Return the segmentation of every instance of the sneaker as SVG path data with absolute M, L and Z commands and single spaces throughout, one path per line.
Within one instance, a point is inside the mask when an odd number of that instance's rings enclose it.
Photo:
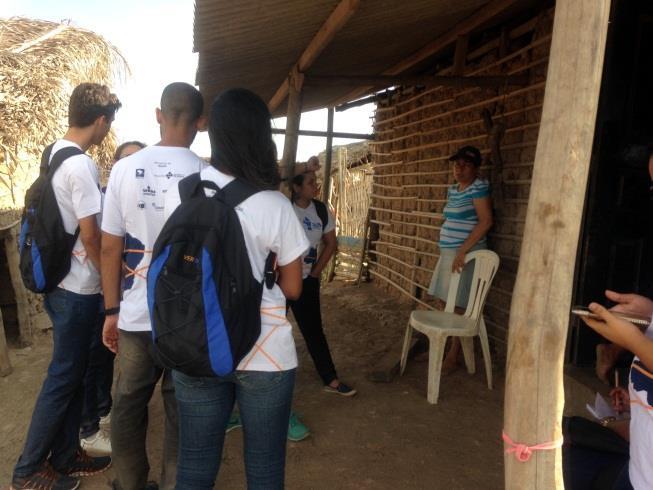
M 78 449 L 77 453 L 74 460 L 69 467 L 61 472 L 69 476 L 89 476 L 101 473 L 108 469 L 111 465 L 111 456 L 102 456 L 94 457 L 90 456 L 82 449 Z
M 89 453 L 101 455 L 110 455 L 112 451 L 109 434 L 104 429 L 100 428 L 100 430 L 90 437 L 80 439 L 80 444 L 82 449 L 89 452 Z
M 301 421 L 298 416 L 295 412 L 291 412 L 288 429 L 287 439 L 291 441 L 296 442 L 303 440 L 310 436 L 310 431 Z
M 328 385 L 324 385 L 324 391 L 337 394 L 344 396 L 349 397 L 356 395 L 357 391 L 342 382 L 339 382 L 338 387 L 334 388 Z
M 242 427 L 242 424 L 238 413 L 237 412 L 233 412 L 230 416 L 225 432 L 226 433 L 228 433 L 238 428 Z
M 26 477 L 18 478 L 14 477 L 9 490 L 27 490 L 32 489 L 55 490 L 74 490 L 78 488 L 80 484 L 79 479 L 69 476 L 62 475 L 54 470 L 50 464 L 46 462 L 38 472 Z
M 111 417 L 111 412 L 109 412 L 106 416 L 100 417 L 99 424 L 102 427 L 110 427 Z

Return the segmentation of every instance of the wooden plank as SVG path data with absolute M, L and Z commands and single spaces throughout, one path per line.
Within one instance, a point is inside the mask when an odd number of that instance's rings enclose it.
M 456 42 L 456 46 L 454 54 L 454 58 L 452 70 L 452 75 L 459 76 L 463 75 L 466 63 L 466 59 L 469 43 L 469 34 L 468 33 L 458 36 Z
M 6 339 L 5 335 L 4 324 L 2 318 L 2 314 L 0 310 L 0 377 L 8 376 L 12 371 Z
M 426 59 L 436 54 L 457 40 L 459 36 L 467 34 L 483 24 L 516 2 L 518 0 L 494 0 L 478 11 L 455 25 L 451 30 L 420 49 L 407 58 L 384 71 L 382 75 L 397 75 L 411 68 Z M 348 102 L 358 98 L 370 91 L 373 87 L 368 86 L 356 89 L 336 101 L 331 105 L 338 105 L 341 103 Z
M 18 239 L 19 225 L 16 225 L 8 231 L 5 237 L 5 251 L 7 259 L 11 282 L 15 295 L 20 336 L 21 342 L 30 339 L 32 335 L 32 327 L 29 309 L 28 294 L 21 277 L 19 264 L 20 258 L 18 252 Z
M 333 134 L 334 112 L 334 108 L 329 106 L 327 113 L 327 130 L 326 149 L 324 173 L 324 180 L 322 186 L 322 201 L 326 203 L 329 199 L 331 186 L 331 174 L 333 151 Z
M 510 314 L 505 403 L 505 432 L 513 441 L 531 446 L 560 439 L 562 414 L 564 402 L 563 379 L 563 361 L 568 325 L 576 255 L 595 126 L 611 0 L 557 0 L 541 125 L 538 138 L 531 190 L 519 265 Z M 518 462 L 512 454 L 505 455 L 505 484 L 507 489 L 537 489 L 546 490 L 563 488 L 561 450 L 534 451 L 528 462 Z
M 347 76 L 339 75 L 306 75 L 306 85 L 326 86 L 349 85 L 355 86 L 366 84 L 378 89 L 400 85 L 412 86 L 416 85 L 429 86 L 479 87 L 527 86 L 530 78 L 526 75 L 458 76 L 428 75 L 424 76 L 402 75 L 378 75 L 374 76 L 354 75 Z
M 295 70 L 302 73 L 309 69 L 317 58 L 354 14 L 360 4 L 360 0 L 341 0 L 334 10 L 329 16 L 305 49 L 291 71 Z M 290 86 L 289 81 L 287 78 L 277 90 L 269 102 L 268 105 L 270 112 L 274 112 L 289 94 Z

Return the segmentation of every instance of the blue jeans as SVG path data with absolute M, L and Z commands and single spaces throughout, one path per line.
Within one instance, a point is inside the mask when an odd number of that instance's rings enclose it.
M 96 326 L 101 298 L 100 294 L 82 295 L 58 288 L 52 292 L 45 295 L 45 308 L 53 324 L 53 351 L 48 373 L 36 402 L 23 451 L 14 470 L 14 477 L 26 477 L 38 471 L 49 456 L 54 469 L 64 469 L 71 463 L 79 446 L 79 433 L 84 392 L 83 381 L 86 370 L 94 330 Z
M 80 431 L 80 438 L 86 438 L 92 436 L 99 431 L 99 419 L 109 414 L 112 404 L 111 390 L 113 381 L 115 355 L 102 344 L 102 331 L 105 318 L 103 312 L 99 316 L 93 336 L 86 375 L 84 381 L 84 399 Z
M 239 371 L 226 377 L 206 378 L 191 377 L 173 370 L 173 377 L 178 405 L 179 425 L 180 432 L 176 490 L 213 490 L 220 465 L 227 423 L 235 402 L 238 402 L 244 437 L 244 455 L 248 490 L 264 490 L 284 489 L 286 441 L 295 376 L 295 369 L 279 372 Z

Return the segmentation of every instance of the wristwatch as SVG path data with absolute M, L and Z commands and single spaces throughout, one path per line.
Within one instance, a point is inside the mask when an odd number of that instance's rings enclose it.
M 120 306 L 118 306 L 114 307 L 105 309 L 105 316 L 109 316 L 118 314 L 120 311 Z

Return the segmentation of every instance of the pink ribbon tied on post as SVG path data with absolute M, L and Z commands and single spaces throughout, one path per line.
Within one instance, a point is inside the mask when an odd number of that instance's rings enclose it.
M 509 447 L 504 451 L 508 454 L 514 454 L 518 461 L 523 463 L 529 461 L 530 458 L 534 451 L 541 450 L 552 450 L 561 447 L 563 443 L 563 437 L 555 441 L 530 446 L 520 443 L 515 443 L 503 430 L 502 435 L 503 440 Z

